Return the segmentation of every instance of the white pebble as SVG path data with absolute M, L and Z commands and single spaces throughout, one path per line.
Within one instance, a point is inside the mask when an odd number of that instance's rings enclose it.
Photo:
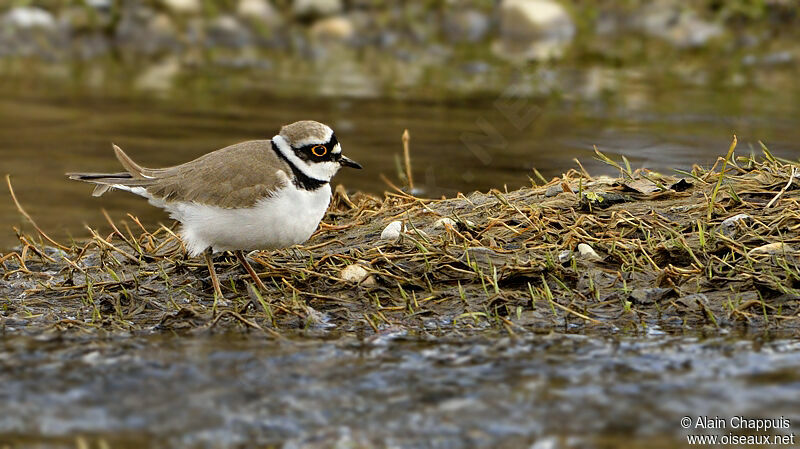
M 199 12 L 202 8 L 201 3 L 197 0 L 162 0 L 163 4 L 168 8 L 173 11 L 177 13 L 195 13 Z
M 355 283 L 359 283 L 366 279 L 369 275 L 369 272 L 365 268 L 360 265 L 356 264 L 348 265 L 348 266 L 341 270 L 340 274 L 340 278 L 346 281 Z
M 595 251 L 590 245 L 584 243 L 580 243 L 577 248 L 579 253 L 581 257 L 587 260 L 598 261 L 602 259 Z
M 402 221 L 393 221 L 382 231 L 380 239 L 385 240 L 395 240 L 399 238 L 401 234 L 405 231 Z
M 722 222 L 719 228 L 721 233 L 726 236 L 730 237 L 734 237 L 737 232 L 737 227 L 739 223 L 747 224 L 753 219 L 750 215 L 742 213 L 743 214 L 738 214 L 727 219 Z
M 732 225 L 738 221 L 751 219 L 751 217 L 747 214 L 742 213 L 731 217 L 723 221 L 722 224 L 723 226 Z
M 446 217 L 445 217 L 438 219 L 434 224 L 434 229 L 445 228 L 443 227 L 449 226 L 453 228 L 456 228 L 456 222 L 450 218 Z
M 43 9 L 35 7 L 17 7 L 10 10 L 5 16 L 3 21 L 10 25 L 25 29 L 34 28 L 53 28 L 55 25 L 55 20 L 49 12 Z
M 778 254 L 789 253 L 793 252 L 792 247 L 788 245 L 781 242 L 775 242 L 751 249 L 748 253 L 748 255 L 769 254 Z

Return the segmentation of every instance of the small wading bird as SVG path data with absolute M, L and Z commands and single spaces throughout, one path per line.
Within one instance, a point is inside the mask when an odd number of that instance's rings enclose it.
M 362 169 L 361 165 L 342 155 L 341 147 L 331 128 L 317 121 L 300 121 L 283 127 L 271 140 L 259 140 L 243 142 L 214 151 L 184 164 L 166 168 L 146 168 L 137 164 L 117 146 L 113 146 L 116 156 L 126 171 L 117 173 L 68 173 L 69 178 L 96 184 L 92 196 L 99 196 L 111 189 L 125 190 L 146 198 L 153 205 L 167 211 L 172 218 L 182 223 L 180 234 L 190 256 L 194 257 L 204 253 L 215 292 L 218 298 L 223 298 L 211 257 L 212 252 L 232 251 L 260 289 L 263 284 L 242 253 L 243 250 L 278 249 L 305 242 L 317 228 L 327 209 L 331 195 L 330 180 L 342 166 Z

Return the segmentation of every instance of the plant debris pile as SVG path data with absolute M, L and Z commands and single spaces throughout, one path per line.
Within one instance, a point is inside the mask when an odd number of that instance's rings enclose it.
M 798 322 L 800 195 L 796 165 L 775 158 L 765 149 L 765 158 L 731 157 L 735 145 L 709 170 L 697 166 L 679 176 L 667 176 L 618 164 L 599 153 L 599 157 L 620 170 L 620 178 L 592 177 L 581 168 L 541 185 L 508 192 L 493 191 L 439 200 L 420 199 L 398 190 L 381 199 L 361 193 L 349 196 L 339 187 L 320 230 L 303 246 L 272 252 L 253 252 L 249 257 L 268 289 L 259 293 L 234 257 L 220 254 L 215 261 L 225 298 L 215 298 L 203 260 L 188 260 L 176 232 L 163 226 L 151 233 L 134 218 L 111 226 L 108 236 L 93 231 L 92 240 L 67 246 L 53 241 L 43 233 L 33 236 L 19 234 L 21 246 L 0 257 L 0 328 L 31 331 L 69 328 L 118 331 L 195 331 L 222 327 L 249 329 L 277 336 L 288 330 L 361 332 L 368 333 L 396 329 L 423 331 L 504 328 L 510 333 L 568 326 L 602 326 L 611 328 L 731 326 L 796 327 Z

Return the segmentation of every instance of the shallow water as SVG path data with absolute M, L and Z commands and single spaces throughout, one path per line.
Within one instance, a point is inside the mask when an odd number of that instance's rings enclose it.
M 346 336 L 324 340 L 302 338 L 279 343 L 254 337 L 222 336 L 174 338 L 163 336 L 98 339 L 5 337 L 0 346 L 0 439 L 16 447 L 73 447 L 80 436 L 92 445 L 103 440 L 111 447 L 212 447 L 347 448 L 414 447 L 425 448 L 686 447 L 686 434 L 715 433 L 681 429 L 680 417 L 788 418 L 792 427 L 775 432 L 750 432 L 729 428 L 718 434 L 755 435 L 792 434 L 800 423 L 800 343 L 793 339 L 764 335 L 702 337 L 698 335 L 672 336 L 653 331 L 645 335 L 629 336 L 530 335 L 517 339 L 498 336 L 448 337 L 438 340 L 392 333 L 362 339 Z
M 712 80 L 700 85 L 630 70 L 594 69 L 507 73 L 508 69 L 492 69 L 472 83 L 489 79 L 481 92 L 460 92 L 450 84 L 366 95 L 346 89 L 347 79 L 331 88 L 314 80 L 263 83 L 263 72 L 243 77 L 237 71 L 185 76 L 168 89 L 143 89 L 114 70 L 94 67 L 54 75 L 46 70 L 5 73 L 0 84 L 0 151 L 3 173 L 9 173 L 22 203 L 44 229 L 57 238 L 86 238 L 85 224 L 103 226 L 102 207 L 118 220 L 130 212 L 151 224 L 169 219 L 140 199 L 118 191 L 99 199 L 89 197 L 92 187 L 67 180 L 62 174 L 71 171 L 115 171 L 120 169 L 109 146 L 114 141 L 143 165 L 160 166 L 184 162 L 211 150 L 242 140 L 271 137 L 282 124 L 300 119 L 316 119 L 333 125 L 348 155 L 364 164 L 365 171 L 344 170 L 334 181 L 350 188 L 379 193 L 386 188 L 380 174 L 397 181 L 396 161 L 401 152 L 400 135 L 406 127 L 411 131 L 412 161 L 420 194 L 434 196 L 474 190 L 528 185 L 534 166 L 548 179 L 578 165 L 572 160 L 577 157 L 591 173 L 614 173 L 593 158 L 593 144 L 612 157 L 627 156 L 634 168 L 645 167 L 668 172 L 672 168 L 688 168 L 695 163 L 710 165 L 726 150 L 733 132 L 738 133 L 740 154 L 759 150 L 758 140 L 765 141 L 776 155 L 792 158 L 800 157 L 800 129 L 793 118 L 800 115 L 800 91 L 793 82 L 755 78 L 743 87 L 730 87 Z M 24 222 L 9 199 L 0 202 L 1 248 L 17 243 L 7 226 Z

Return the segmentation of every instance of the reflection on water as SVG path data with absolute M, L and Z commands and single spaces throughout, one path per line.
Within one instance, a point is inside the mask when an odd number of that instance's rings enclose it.
M 0 84 L 0 150 L 3 173 L 10 173 L 20 199 L 43 228 L 58 238 L 87 236 L 84 222 L 97 226 L 104 222 L 100 210 L 105 207 L 116 220 L 130 212 L 151 223 L 167 218 L 140 199 L 124 193 L 114 193 L 99 199 L 89 197 L 91 187 L 65 180 L 64 172 L 119 170 L 109 145 L 114 141 L 145 166 L 174 165 L 240 140 L 270 137 L 283 124 L 300 119 L 316 119 L 333 125 L 347 153 L 364 164 L 367 170 L 343 172 L 335 179 L 350 188 L 379 193 L 385 188 L 379 174 L 395 179 L 402 129 L 409 128 L 416 182 L 431 196 L 488 188 L 515 188 L 529 184 L 533 166 L 549 178 L 577 165 L 572 160 L 577 157 L 593 173 L 609 172 L 609 168 L 593 160 L 592 144 L 612 156 L 626 155 L 635 167 L 645 166 L 657 170 L 690 167 L 692 163 L 711 164 L 727 147 L 732 131 L 738 133 L 740 151 L 758 150 L 758 139 L 767 142 L 775 154 L 793 158 L 800 156 L 800 130 L 791 119 L 800 113 L 798 92 L 734 88 L 693 87 L 660 79 L 614 74 L 598 88 L 590 69 L 581 76 L 563 76 L 557 89 L 546 90 L 540 85 L 555 82 L 541 77 L 514 76 L 489 78 L 511 83 L 486 87 L 502 93 L 427 98 L 422 90 L 404 97 L 396 94 L 382 98 L 306 97 L 296 88 L 287 93 L 274 85 L 266 88 L 255 82 L 228 85 L 224 74 L 189 80 L 180 88 L 154 95 L 123 85 L 93 85 L 90 73 L 72 84 L 35 76 L 5 76 Z M 10 200 L 0 201 L 1 247 L 16 243 L 7 225 L 22 223 Z M 606 91 L 601 86 L 616 85 L 618 90 Z
M 174 338 L 159 336 L 90 341 L 9 337 L 0 341 L 0 441 L 39 443 L 73 442 L 76 434 L 105 439 L 113 447 L 241 447 L 257 445 L 286 448 L 373 447 L 497 448 L 548 447 L 684 447 L 686 431 L 679 426 L 681 416 L 789 417 L 795 430 L 800 422 L 796 401 L 800 376 L 800 342 L 778 338 L 669 336 L 653 332 L 647 336 L 532 335 L 513 340 L 503 336 L 446 338 L 442 341 L 392 334 L 361 340 L 346 336 L 327 341 L 300 339 L 283 343 L 239 336 L 223 336 Z

